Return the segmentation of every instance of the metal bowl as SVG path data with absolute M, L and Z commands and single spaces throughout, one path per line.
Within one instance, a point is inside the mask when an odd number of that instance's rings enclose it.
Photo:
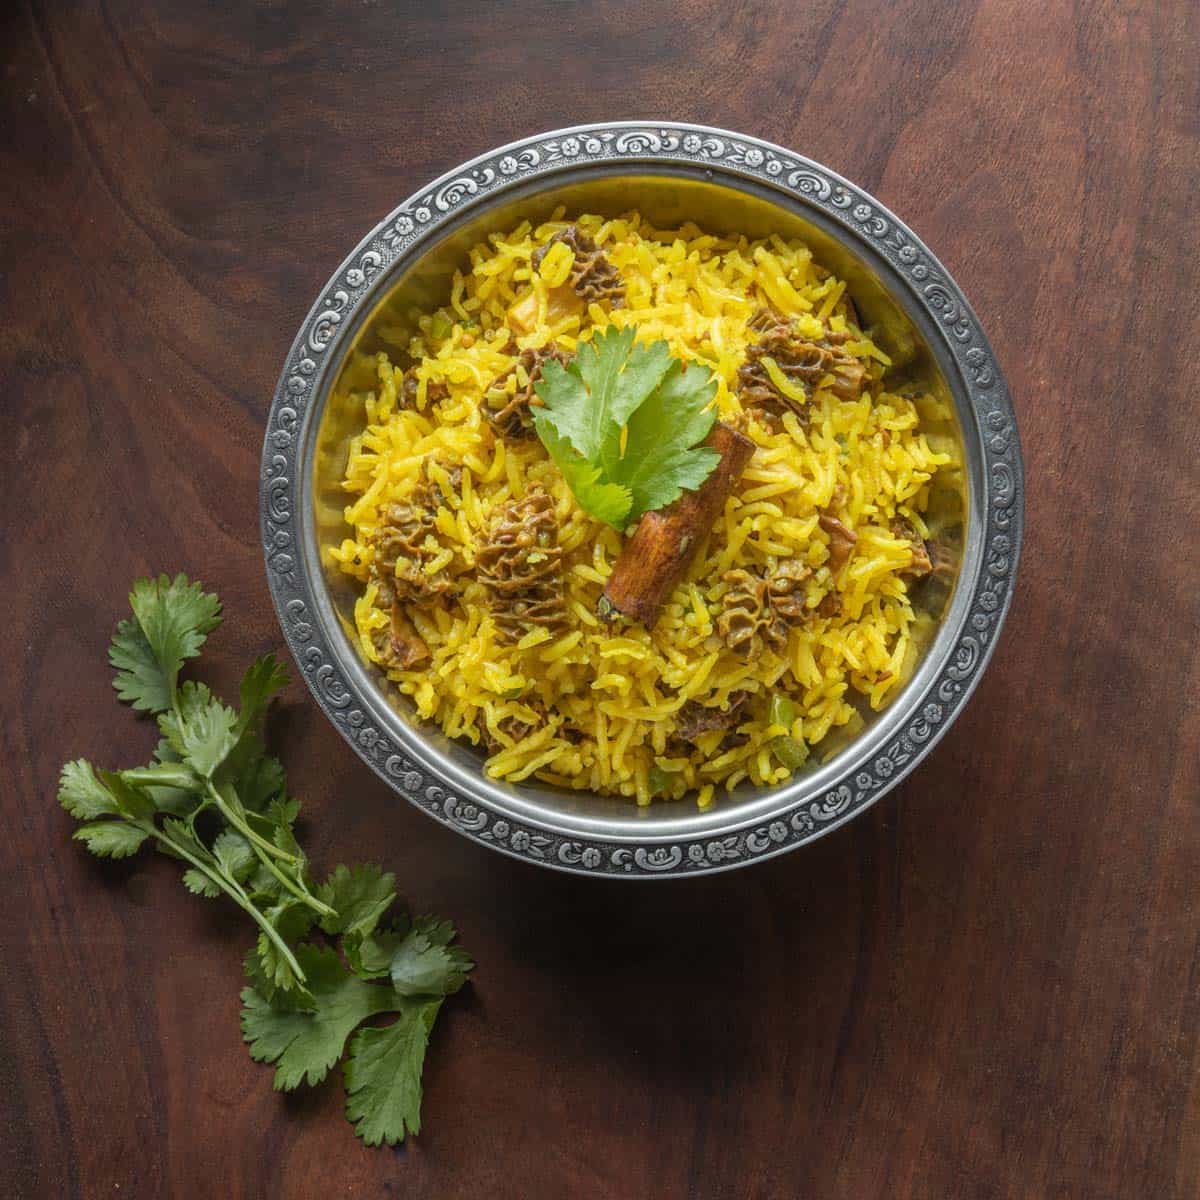
M 357 246 L 323 290 L 294 341 L 274 396 L 265 439 L 261 485 L 262 532 L 269 583 L 285 636 L 321 708 L 364 760 L 401 795 L 445 825 L 490 847 L 541 865 L 620 878 L 696 875 L 750 864 L 814 840 L 861 812 L 912 771 L 949 727 L 977 683 L 994 648 L 1012 594 L 1022 530 L 1022 461 L 1009 394 L 986 337 L 959 288 L 916 236 L 868 193 L 801 155 L 751 137 L 688 124 L 617 123 L 564 129 L 500 147 L 451 171 L 400 205 Z M 467 245 L 526 216 L 542 220 L 560 203 L 570 211 L 616 212 L 637 206 L 661 227 L 689 217 L 712 231 L 800 235 L 847 284 L 865 323 L 898 364 L 900 377 L 934 396 L 924 423 L 957 446 L 957 468 L 942 472 L 930 505 L 942 545 L 952 551 L 952 570 L 923 590 L 929 645 L 900 694 L 851 737 L 826 739 L 811 766 L 777 789 L 739 789 L 703 812 L 689 799 L 637 808 L 629 800 L 493 781 L 483 774 L 481 756 L 413 718 L 410 704 L 359 659 L 349 637 L 354 592 L 322 551 L 345 536 L 340 480 L 348 441 L 365 419 L 348 386 L 338 384 L 354 348 L 369 350 L 412 311 L 445 301 L 451 272 Z

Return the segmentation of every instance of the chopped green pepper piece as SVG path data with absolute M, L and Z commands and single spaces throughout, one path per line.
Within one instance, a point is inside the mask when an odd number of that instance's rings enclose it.
M 790 729 L 797 716 L 795 704 L 785 696 L 775 695 L 771 699 L 769 708 L 768 725 L 779 725 Z
M 437 340 L 443 340 L 450 335 L 452 328 L 452 323 L 446 315 L 439 311 L 434 314 L 431 320 L 430 329 L 430 336 Z
M 656 765 L 651 767 L 648 773 L 648 784 L 651 794 L 656 796 L 665 794 L 671 789 L 674 773 L 666 771 Z
M 806 761 L 808 754 L 804 744 L 789 736 L 782 735 L 772 739 L 770 744 L 772 752 L 781 764 L 791 771 L 795 771 Z

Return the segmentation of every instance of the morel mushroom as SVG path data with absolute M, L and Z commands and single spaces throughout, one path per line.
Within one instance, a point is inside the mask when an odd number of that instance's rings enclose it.
M 831 589 L 818 604 L 815 611 L 818 616 L 827 619 L 833 619 L 841 615 L 843 608 L 841 593 L 834 588 Z
M 757 570 L 735 569 L 725 573 L 724 580 L 729 586 L 722 599 L 722 610 L 717 619 L 717 632 L 731 650 L 748 659 L 761 652 L 764 644 L 779 654 L 786 649 L 790 629 L 802 623 L 808 614 L 804 585 L 813 572 L 802 561 L 792 559 L 782 562 L 768 578 Z
M 427 543 L 436 530 L 435 515 L 441 500 L 441 493 L 425 481 L 417 487 L 405 502 L 388 505 L 384 513 L 385 521 L 368 540 L 375 550 L 371 574 L 397 601 L 427 600 L 448 590 L 452 582 L 444 569 L 431 574 L 424 569 L 438 550 Z
M 766 604 L 770 617 L 763 630 L 764 637 L 772 648 L 781 653 L 786 647 L 790 629 L 802 623 L 808 614 L 806 584 L 813 571 L 803 562 L 795 558 L 784 560 L 766 580 Z
M 755 573 L 741 568 L 727 571 L 723 577 L 728 589 L 722 598 L 722 609 L 716 624 L 718 634 L 730 649 L 745 658 L 752 657 L 751 651 L 758 645 L 757 635 L 764 622 L 766 606 L 766 581 Z
M 766 310 L 761 310 L 749 324 L 760 335 L 747 349 L 745 362 L 738 370 L 738 395 L 744 405 L 778 416 L 789 408 L 807 422 L 807 401 L 823 377 L 832 376 L 831 391 L 842 400 L 856 400 L 861 393 L 867 370 L 860 361 L 843 348 L 849 334 L 830 330 L 816 341 L 801 335 L 794 323 Z
M 619 308 L 624 304 L 625 288 L 619 272 L 589 236 L 574 224 L 552 236 L 547 243 L 533 254 L 531 264 L 535 272 L 539 268 L 543 259 L 553 245 L 563 243 L 573 251 L 574 259 L 567 281 L 578 297 L 586 303 L 594 301 L 608 304 L 610 308 Z
M 495 379 L 485 394 L 483 405 L 484 416 L 502 436 L 510 440 L 518 440 L 535 436 L 532 408 L 542 403 L 535 393 L 535 385 L 540 378 L 543 365 L 551 359 L 565 365 L 570 357 L 551 343 L 543 347 L 521 351 L 515 364 Z M 505 388 L 506 381 L 515 373 L 518 381 L 517 390 L 511 396 Z M 526 378 L 525 386 L 520 386 L 521 372 Z
M 553 629 L 564 623 L 566 613 L 561 572 L 561 549 L 557 543 L 558 526 L 552 498 L 540 489 L 533 489 L 525 498 L 508 502 L 495 517 L 484 542 L 478 547 L 476 559 L 480 579 L 489 594 L 495 623 L 503 639 L 517 640 L 536 625 Z

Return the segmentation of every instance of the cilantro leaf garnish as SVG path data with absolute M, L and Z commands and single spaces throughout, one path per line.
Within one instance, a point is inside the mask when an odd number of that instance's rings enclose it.
M 91 820 L 98 817 L 119 812 L 116 800 L 98 779 L 92 765 L 84 759 L 65 763 L 61 770 L 59 800 L 63 807 L 73 816 L 80 820 Z
M 240 684 L 240 717 L 238 723 L 239 736 L 249 730 L 259 732 L 271 699 L 287 685 L 288 677 L 286 669 L 271 653 L 256 660 L 246 672 Z
M 421 1076 L 430 1033 L 442 1003 L 440 999 L 409 1003 L 396 1021 L 383 1027 L 362 1029 L 354 1036 L 344 1071 L 347 1094 L 346 1112 L 357 1133 L 367 1145 L 396 1144 L 409 1133 L 419 1134 L 422 1095 Z
M 581 508 L 597 519 L 621 529 L 629 519 L 633 504 L 633 495 L 629 488 L 617 482 L 606 482 L 602 467 L 589 462 L 575 450 L 568 440 L 560 436 L 548 420 L 540 421 L 535 415 L 535 423 L 541 440 L 558 466 Z
M 288 678 L 283 666 L 270 654 L 250 665 L 239 688 L 240 710 L 228 707 L 204 684 L 178 677 L 221 619 L 218 598 L 181 576 L 137 581 L 130 596 L 133 617 L 119 623 L 109 651 L 118 695 L 140 712 L 155 714 L 161 735 L 150 764 L 118 772 L 98 771 L 83 758 L 63 765 L 58 796 L 63 808 L 81 823 L 73 836 L 99 857 L 124 858 L 150 843 L 184 865 L 183 882 L 190 892 L 206 898 L 226 897 L 255 922 L 259 937 L 246 959 L 242 1025 L 253 1059 L 276 1064 L 275 1087 L 285 1089 L 321 1081 L 347 1050 L 348 1041 L 362 1022 L 381 1013 L 399 1014 L 387 1027 L 361 1029 L 350 1044 L 346 1066 L 347 1114 L 364 1142 L 393 1144 L 420 1129 L 420 1077 L 430 1029 L 444 997 L 461 987 L 474 963 L 454 942 L 454 926 L 434 918 L 391 913 L 396 901 L 395 877 L 374 865 L 337 867 L 323 886 L 314 886 L 294 826 L 301 805 L 288 794 L 283 767 L 263 745 L 266 710 Z
M 179 726 L 179 748 L 182 760 L 190 765 L 203 778 L 210 779 L 236 744 L 237 714 L 211 696 L 207 703 L 196 706 L 189 719 Z
M 396 899 L 394 874 L 382 872 L 374 863 L 348 869 L 344 864 L 337 867 L 318 895 L 336 911 L 321 922 L 325 933 L 336 933 L 360 939 L 372 932 L 380 919 Z
M 537 434 L 563 474 L 581 507 L 599 520 L 621 529 L 648 511 L 670 505 L 684 491 L 698 488 L 718 464 L 719 454 L 701 445 L 716 419 L 711 407 L 717 383 L 703 367 L 673 358 L 666 342 L 635 344 L 636 326 L 619 330 L 610 327 L 582 346 L 567 367 L 552 359 L 543 364 L 536 391 L 543 404 L 533 411 Z
M 134 825 L 118 820 L 94 822 L 80 826 L 74 834 L 74 838 L 84 842 L 92 853 L 99 857 L 118 858 L 127 857 L 137 852 L 148 836 L 147 832 Z
M 318 1084 L 342 1056 L 348 1037 L 367 1017 L 399 1007 L 399 999 L 392 990 L 358 978 L 345 967 L 333 948 L 304 945 L 297 951 L 314 1003 L 311 1009 L 299 1008 L 286 996 L 266 997 L 253 986 L 243 989 L 242 1029 L 255 1061 L 278 1064 L 273 1084 L 277 1090 L 292 1090 L 302 1082 Z
M 110 662 L 119 670 L 114 682 L 120 699 L 130 703 L 136 710 L 156 713 L 165 711 L 175 690 L 178 673 L 184 662 L 198 654 L 207 636 L 220 622 L 220 603 L 216 595 L 204 593 L 200 585 L 179 574 L 171 581 L 165 574 L 156 579 L 140 579 L 135 584 L 129 597 L 135 618 L 119 623 L 109 652 Z
M 449 995 L 460 989 L 474 963 L 462 948 L 451 944 L 454 934 L 453 926 L 428 917 L 421 917 L 414 922 L 412 928 L 396 948 L 390 964 L 390 975 L 393 986 L 399 994 L 407 996 Z

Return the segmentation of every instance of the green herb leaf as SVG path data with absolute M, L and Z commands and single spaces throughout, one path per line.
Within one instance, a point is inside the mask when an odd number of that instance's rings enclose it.
M 243 763 L 232 781 L 245 808 L 255 812 L 263 812 L 275 801 L 283 799 L 285 784 L 285 774 L 282 765 L 277 758 L 259 752 Z M 296 802 L 297 811 L 300 805 Z
M 239 881 L 246 879 L 257 863 L 257 858 L 249 842 L 239 833 L 226 829 L 219 834 L 213 844 L 212 853 L 223 870 L 229 877 Z
M 161 847 L 165 853 L 178 855 L 181 850 L 192 855 L 206 865 L 215 866 L 216 861 L 212 854 L 196 835 L 186 821 L 169 816 L 162 822 L 162 830 L 167 840 L 167 844 Z
M 281 796 L 271 801 L 266 810 L 267 817 L 279 830 L 285 830 L 290 833 L 299 813 L 302 803 L 296 799 Z
M 273 1084 L 277 1090 L 291 1090 L 303 1082 L 318 1084 L 343 1054 L 347 1038 L 362 1021 L 373 1015 L 398 1008 L 399 1002 L 391 989 L 355 978 L 344 966 L 333 949 L 304 944 L 295 952 L 306 976 L 314 1007 L 308 1010 L 300 1008 L 286 996 L 265 996 L 254 986 L 243 989 L 242 1031 L 255 1061 L 278 1064 Z
M 170 684 L 139 624 L 134 619 L 124 619 L 118 623 L 110 644 L 109 662 L 117 671 L 113 684 L 119 699 L 129 704 L 137 711 L 155 713 L 164 711 L 170 706 L 171 698 Z
M 296 943 L 309 932 L 316 920 L 315 914 L 303 903 L 285 892 L 278 903 L 267 909 L 263 916 L 285 943 L 294 948 Z M 259 932 L 256 948 L 263 977 L 275 988 L 286 991 L 300 987 L 302 983 L 296 976 L 292 966 L 265 932 Z M 306 984 L 311 989 L 311 979 Z M 303 965 L 297 951 L 298 961 Z
M 240 810 L 265 818 L 273 825 L 285 824 L 289 829 L 300 803 L 295 801 L 291 816 L 284 820 L 272 812 L 275 806 L 286 802 L 286 783 L 284 769 L 278 759 L 267 754 L 260 735 L 251 728 L 242 732 L 233 748 L 226 757 L 217 771 L 213 783 L 222 795 L 233 797 Z
M 594 462 L 603 461 L 610 446 L 612 428 L 620 430 L 637 408 L 658 385 L 672 363 L 669 348 L 664 341 L 635 346 L 636 326 L 619 329 L 610 326 L 591 341 L 581 345 L 572 362 L 565 367 L 553 359 L 543 365 L 542 375 L 546 396 L 540 386 L 537 390 L 546 404 L 544 417 L 580 454 Z
M 419 1134 L 422 1096 L 421 1076 L 430 1034 L 442 1002 L 438 999 L 405 1007 L 396 1022 L 381 1028 L 364 1028 L 353 1038 L 344 1071 L 347 1096 L 346 1112 L 357 1133 L 367 1145 L 396 1144 L 408 1134 Z
M 118 696 L 139 711 L 162 712 L 168 708 L 175 691 L 178 673 L 184 662 L 198 654 L 207 636 L 220 622 L 220 603 L 215 595 L 204 593 L 200 585 L 179 574 L 172 581 L 165 575 L 136 581 L 129 598 L 135 619 L 119 623 L 110 648 L 110 663 L 119 670 L 114 682 Z
M 120 814 L 132 820 L 146 820 L 154 815 L 155 809 L 152 800 L 142 789 L 128 783 L 117 773 L 100 770 L 97 775 L 113 799 Z
M 80 820 L 91 820 L 101 816 L 117 814 L 119 810 L 116 800 L 98 779 L 91 764 L 82 758 L 63 765 L 60 775 L 59 802 L 68 813 Z
M 601 467 L 589 463 L 547 422 L 542 419 L 539 410 L 535 414 L 535 425 L 543 443 L 558 466 L 581 508 L 597 519 L 617 528 L 623 528 L 628 521 L 633 505 L 633 496 L 629 489 L 617 483 L 605 482 Z
M 256 660 L 246 672 L 240 684 L 240 699 L 241 711 L 238 726 L 239 736 L 249 730 L 259 731 L 271 698 L 284 688 L 290 679 L 286 669 L 271 653 Z
M 158 717 L 158 723 L 162 738 L 160 749 L 165 745 L 166 751 L 173 755 L 175 761 L 182 761 L 186 755 L 185 730 L 188 723 L 207 707 L 216 702 L 210 689 L 204 683 L 187 680 L 178 688 L 176 699 L 177 714 L 173 709 L 162 713 Z
M 424 914 L 415 918 L 412 924 L 413 929 L 427 937 L 435 945 L 448 946 L 456 937 L 456 929 L 452 922 L 428 914 Z
M 285 852 L 295 855 L 299 861 L 304 859 L 303 851 L 295 837 L 292 827 L 293 816 L 287 820 L 287 815 L 298 809 L 298 802 L 276 800 L 268 807 L 267 816 L 274 824 L 272 839 L 273 843 Z
M 190 892 L 209 899 L 225 895 L 257 924 L 259 936 L 245 963 L 249 985 L 243 992 L 242 1027 L 255 1059 L 277 1064 L 275 1086 L 284 1090 L 323 1079 L 360 1022 L 385 1011 L 401 1013 L 395 1025 L 363 1031 L 347 1070 L 349 1116 L 366 1141 L 392 1143 L 419 1128 L 420 1074 L 431 1025 L 444 995 L 460 987 L 474 963 L 455 945 L 453 925 L 425 917 L 410 925 L 405 915 L 381 924 L 396 898 L 394 876 L 376 866 L 338 867 L 316 892 L 294 830 L 300 802 L 288 796 L 283 768 L 263 745 L 264 718 L 271 698 L 287 682 L 284 668 L 269 654 L 255 662 L 242 680 L 240 714 L 223 705 L 204 684 L 177 678 L 219 620 L 219 601 L 182 576 L 138 581 L 131 596 L 134 618 L 120 623 L 110 649 L 118 694 L 138 710 L 155 713 L 162 736 L 150 764 L 117 772 L 99 771 L 82 758 L 62 766 L 58 798 L 64 809 L 83 823 L 73 835 L 97 855 L 114 858 L 130 856 L 152 838 L 157 850 L 184 863 L 183 882 Z M 319 918 L 337 948 L 303 941 Z M 613 389 L 613 380 L 590 374 L 594 386 Z
M 322 919 L 321 927 L 326 933 L 358 938 L 370 934 L 396 897 L 394 874 L 383 872 L 377 865 L 371 864 L 348 868 L 344 865 L 337 866 L 327 882 L 318 890 L 317 897 L 336 910 L 335 916 Z
M 97 856 L 117 859 L 130 856 L 138 850 L 149 835 L 146 830 L 125 821 L 114 820 L 96 822 L 79 827 L 73 835 L 76 840 L 83 841 L 91 852 Z
M 454 936 L 453 926 L 427 918 L 419 918 L 397 948 L 390 966 L 390 975 L 394 989 L 402 996 L 446 996 L 460 989 L 475 964 L 462 948 L 450 944 Z
M 211 879 L 198 869 L 189 867 L 184 873 L 182 878 L 185 886 L 191 893 L 207 898 L 216 898 L 222 895 L 222 889 Z
M 188 713 L 179 732 L 179 745 L 183 761 L 189 765 L 201 776 L 211 779 L 236 744 L 238 717 L 233 711 L 210 696 L 208 703 L 196 707 Z
M 634 345 L 635 326 L 619 330 L 610 327 L 581 347 L 567 368 L 552 360 L 545 364 L 535 390 L 543 403 L 533 413 L 538 435 L 567 480 L 580 506 L 596 518 L 621 529 L 647 511 L 664 507 L 677 499 L 683 489 L 697 489 L 716 467 L 720 455 L 701 445 L 716 419 L 711 407 L 717 384 L 704 367 L 673 358 L 665 341 Z
M 383 978 L 390 975 L 392 962 L 411 926 L 406 918 L 373 931 L 356 941 L 352 939 L 345 944 L 347 960 L 354 972 L 362 978 Z
M 698 445 L 706 438 L 716 419 L 710 406 L 718 387 L 708 372 L 697 364 L 688 366 L 674 359 L 660 386 L 650 393 L 629 419 L 626 452 L 614 474 L 634 496 L 630 520 L 674 502 L 684 490 L 697 490 L 718 465 L 721 456 L 710 448 Z

